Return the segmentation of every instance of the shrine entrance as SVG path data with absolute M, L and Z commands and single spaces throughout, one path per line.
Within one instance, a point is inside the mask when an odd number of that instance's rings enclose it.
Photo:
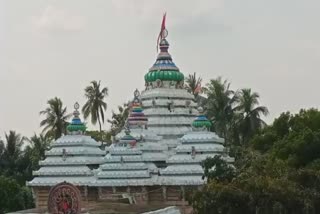
M 79 189 L 75 186 L 69 183 L 65 182 L 56 185 L 56 186 L 52 187 L 49 193 L 48 202 L 48 212 L 51 214 L 79 214 L 81 211 L 81 195 Z

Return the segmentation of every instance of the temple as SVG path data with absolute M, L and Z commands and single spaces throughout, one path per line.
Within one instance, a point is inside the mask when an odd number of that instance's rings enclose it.
M 47 205 L 47 198 L 51 187 L 62 182 L 68 182 L 80 187 L 82 191 L 85 195 L 88 191 L 87 187 L 94 183 L 96 179 L 94 176 L 93 169 L 98 168 L 104 161 L 105 152 L 99 148 L 100 144 L 90 137 L 83 134 L 85 133 L 86 127 L 79 118 L 79 104 L 76 102 L 75 107 L 74 116 L 67 128 L 68 132 L 67 135 L 63 136 L 51 144 L 51 149 L 45 152 L 46 157 L 45 160 L 39 162 L 40 168 L 38 171 L 34 171 L 33 174 L 35 176 L 33 180 L 27 183 L 27 185 L 32 187 L 33 192 L 36 196 L 36 207 L 42 207 Z
M 81 193 L 82 200 L 88 203 L 103 202 L 107 200 L 120 200 L 126 197 L 131 203 L 142 204 L 156 203 L 179 205 L 186 205 L 186 188 L 199 188 L 207 181 L 202 178 L 204 171 L 201 164 L 206 158 L 221 155 L 227 162 L 232 163 L 234 158 L 229 157 L 224 146 L 224 139 L 219 137 L 216 133 L 209 131 L 212 124 L 205 115 L 203 110 L 195 101 L 195 97 L 184 88 L 184 76 L 174 62 L 168 51 L 167 31 L 163 24 L 159 37 L 159 52 L 155 62 L 144 77 L 145 81 L 145 90 L 140 94 L 139 90 L 134 90 L 134 96 L 130 104 L 130 112 L 124 129 L 116 135 L 112 144 L 104 150 L 99 149 L 100 144 L 90 137 L 85 135 L 86 128 L 79 116 L 79 104 L 75 104 L 74 116 L 68 128 L 68 133 L 51 144 L 51 148 L 47 151 L 45 160 L 40 161 L 40 169 L 33 173 L 34 179 L 27 183 L 33 190 L 37 207 L 45 207 L 49 189 L 58 183 L 66 181 L 78 187 Z
M 188 92 L 184 87 L 184 76 L 172 60 L 172 58 L 168 51 L 169 45 L 168 41 L 166 40 L 167 32 L 165 28 L 161 31 L 161 38 L 159 46 L 160 47 L 160 51 L 157 57 L 156 61 L 145 76 L 146 89 L 142 93 L 141 97 L 143 106 L 145 109 L 145 113 L 148 118 L 148 125 L 149 129 L 155 132 L 164 139 L 160 143 L 168 145 L 169 150 L 178 146 L 178 138 L 182 137 L 183 134 L 191 130 L 191 124 L 194 118 L 197 114 L 197 105 L 194 100 L 194 96 Z

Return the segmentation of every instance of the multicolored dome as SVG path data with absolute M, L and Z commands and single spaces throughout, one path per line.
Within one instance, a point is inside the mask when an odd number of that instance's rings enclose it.
M 129 114 L 128 121 L 129 125 L 146 125 L 148 121 L 148 120 L 144 113 L 140 103 L 133 103 L 131 109 L 130 116 Z
M 145 81 L 148 82 L 153 82 L 157 80 L 168 81 L 180 81 L 184 80 L 184 76 L 179 70 L 179 69 L 172 60 L 171 56 L 168 52 L 169 44 L 168 42 L 164 37 L 159 44 L 160 48 L 160 53 L 159 53 L 156 61 L 153 65 L 149 70 L 149 71 L 145 76 Z
M 197 117 L 193 122 L 192 125 L 194 128 L 201 128 L 205 127 L 206 128 L 210 128 L 212 125 L 211 121 L 204 115 L 203 110 L 201 107 L 198 109 L 200 114 Z
M 133 126 L 136 125 L 140 126 L 145 125 L 147 124 L 148 120 L 144 113 L 143 114 L 143 109 L 141 105 L 140 97 L 140 93 L 137 88 L 134 92 L 134 99 L 131 104 L 130 113 L 127 121 L 129 126 Z
M 79 117 L 80 114 L 78 110 L 80 106 L 77 102 L 74 105 L 75 111 L 73 113 L 74 116 L 71 122 L 67 127 L 68 132 L 72 133 L 74 132 L 79 133 L 79 132 L 81 133 L 86 131 L 86 127 L 84 123 L 83 123 Z

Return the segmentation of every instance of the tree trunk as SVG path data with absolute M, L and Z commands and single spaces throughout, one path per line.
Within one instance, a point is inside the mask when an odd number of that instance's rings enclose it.
M 101 135 L 102 128 L 101 127 L 101 123 L 99 115 L 98 116 L 99 129 Z

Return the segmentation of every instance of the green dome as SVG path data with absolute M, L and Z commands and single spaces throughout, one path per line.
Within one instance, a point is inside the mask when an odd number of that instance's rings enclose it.
M 196 128 L 205 127 L 209 128 L 213 125 L 212 124 L 209 120 L 205 121 L 193 121 L 192 126 Z
M 86 126 L 83 124 L 70 124 L 67 126 L 67 130 L 70 132 L 77 131 L 83 131 L 83 133 L 86 129 Z
M 212 124 L 210 120 L 208 120 L 206 116 L 202 114 L 201 114 L 193 121 L 192 125 L 193 127 L 198 128 L 204 127 L 209 128 L 213 125 Z
M 184 76 L 181 72 L 177 71 L 167 70 L 160 70 L 156 71 L 152 71 L 148 72 L 145 76 L 145 81 L 148 82 L 153 82 L 159 79 L 159 80 L 166 81 L 182 81 L 184 80 Z

